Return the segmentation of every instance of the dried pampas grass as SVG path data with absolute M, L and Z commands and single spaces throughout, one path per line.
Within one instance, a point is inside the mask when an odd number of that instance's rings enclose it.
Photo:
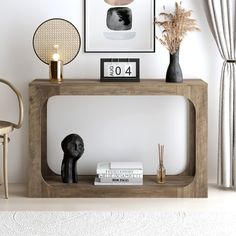
M 186 36 L 187 32 L 197 31 L 201 30 L 197 27 L 196 20 L 190 18 L 192 14 L 192 10 L 185 10 L 181 5 L 176 2 L 175 5 L 176 9 L 174 14 L 170 13 L 166 13 L 164 12 L 160 13 L 160 17 L 164 17 L 164 21 L 155 20 L 155 24 L 156 24 L 161 28 L 162 32 L 162 38 L 159 39 L 162 45 L 163 45 L 169 50 L 170 54 L 175 54 L 177 50 L 178 50 L 183 39 Z

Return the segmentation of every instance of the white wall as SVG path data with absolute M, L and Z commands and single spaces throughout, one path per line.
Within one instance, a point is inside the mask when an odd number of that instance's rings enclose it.
M 10 182 L 24 182 L 27 178 L 28 138 L 28 83 L 36 78 L 48 78 L 48 67 L 41 63 L 35 55 L 32 48 L 32 37 L 35 30 L 40 23 L 49 18 L 57 17 L 64 18 L 72 22 L 78 29 L 83 39 L 83 0 L 23 0 L 19 1 L 11 0 L 5 0 L 1 2 L 0 13 L 0 77 L 7 79 L 16 85 L 22 93 L 25 106 L 25 118 L 23 128 L 11 134 L 11 140 L 9 158 L 9 176 Z M 209 83 L 209 178 L 215 179 L 216 175 L 217 157 L 217 137 L 218 115 L 218 98 L 219 82 L 221 66 L 221 60 L 207 24 L 203 8 L 201 1 L 191 0 L 182 0 L 184 7 L 194 10 L 194 16 L 197 20 L 201 29 L 201 33 L 196 32 L 189 34 L 182 44 L 180 59 L 181 65 L 185 78 L 201 78 Z M 99 78 L 99 58 L 108 56 L 105 54 L 85 54 L 82 49 L 78 56 L 72 63 L 65 67 L 65 77 L 70 78 Z M 164 78 L 168 62 L 168 51 L 157 42 L 156 54 L 131 54 L 130 57 L 141 57 L 141 78 Z M 14 118 L 15 113 L 8 108 L 16 105 L 12 97 L 3 90 L 0 90 L 1 104 L 0 108 L 1 118 Z M 163 5 L 174 5 L 174 0 L 157 0 L 156 5 L 157 13 L 161 11 Z M 122 54 L 118 54 L 113 57 L 122 57 Z M 4 94 L 7 98 L 3 99 Z M 165 100 L 162 105 L 165 106 Z
M 48 151 L 47 156 L 49 165 L 56 173 L 60 173 L 63 154 L 61 147 L 61 142 L 69 133 L 77 133 L 83 138 L 85 146 L 85 151 L 78 163 L 78 173 L 83 174 L 96 174 L 96 164 L 99 162 L 116 161 L 142 161 L 145 174 L 156 174 L 158 162 L 157 151 L 157 143 L 165 144 L 165 153 L 164 157 L 167 174 L 181 174 L 185 169 L 187 164 L 188 154 L 188 107 L 187 99 L 181 96 L 64 96 L 56 96 L 49 99 L 47 116 L 48 122 L 47 137 L 48 135 Z

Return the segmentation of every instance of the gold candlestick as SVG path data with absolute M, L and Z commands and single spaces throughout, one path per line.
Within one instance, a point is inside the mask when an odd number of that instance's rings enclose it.
M 60 60 L 56 61 L 50 61 L 49 69 L 49 73 L 50 81 L 53 82 L 62 82 L 63 80 L 63 62 Z
M 62 82 L 63 78 L 63 63 L 61 59 L 60 61 L 59 46 L 60 45 L 56 44 L 52 47 L 54 47 L 55 52 L 52 56 L 52 61 L 50 61 L 49 69 L 49 73 L 50 81 L 53 82 Z

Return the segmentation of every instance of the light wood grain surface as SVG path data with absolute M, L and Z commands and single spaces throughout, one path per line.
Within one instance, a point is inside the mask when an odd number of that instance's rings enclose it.
M 129 82 L 106 82 L 102 83 L 98 80 L 78 80 L 65 79 L 63 83 L 59 84 L 50 82 L 44 78 L 39 80 L 35 80 L 29 84 L 29 170 L 28 193 L 28 197 L 134 197 L 207 197 L 208 193 L 207 184 L 207 151 L 208 137 L 207 130 L 208 96 L 207 85 L 204 81 L 197 79 L 192 79 L 186 80 L 182 83 L 165 83 L 164 80 L 143 80 L 139 83 Z M 93 186 L 94 176 L 82 176 L 78 184 L 64 184 L 60 182 L 60 178 L 49 168 L 47 161 L 47 147 L 46 143 L 47 139 L 47 102 L 50 97 L 58 95 L 99 95 L 104 96 L 121 95 L 128 95 L 132 96 L 139 95 L 151 95 L 155 96 L 168 95 L 177 95 L 186 97 L 189 101 L 189 114 L 190 124 L 188 150 L 189 155 L 187 168 L 181 175 L 173 176 L 167 176 L 167 183 L 159 185 L 155 181 L 155 176 L 144 176 L 144 186 Z

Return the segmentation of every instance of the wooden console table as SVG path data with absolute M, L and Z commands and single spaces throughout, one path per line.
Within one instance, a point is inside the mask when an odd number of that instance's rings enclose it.
M 207 114 L 208 116 L 207 101 L 208 92 L 207 89 L 207 84 L 201 80 L 186 80 L 182 83 L 166 83 L 161 80 L 143 80 L 139 83 L 118 82 L 114 83 L 102 83 L 97 80 L 73 80 L 65 79 L 62 84 L 52 83 L 46 80 L 35 80 L 29 84 L 29 170 L 28 197 L 134 197 L 207 197 L 208 193 L 207 162 L 207 147 L 208 143 L 207 126 Z M 178 95 L 186 97 L 189 101 L 189 117 L 190 121 L 188 150 L 188 163 L 185 171 L 179 175 L 167 176 L 167 180 L 165 184 L 156 184 L 156 176 L 144 176 L 144 182 L 143 186 L 93 186 L 94 176 L 79 176 L 79 183 L 75 184 L 65 184 L 61 182 L 60 177 L 51 170 L 48 165 L 47 160 L 47 102 L 49 98 L 57 95 L 110 95 L 127 95 L 131 96 L 140 95 L 151 95 L 155 96 L 164 95 Z

